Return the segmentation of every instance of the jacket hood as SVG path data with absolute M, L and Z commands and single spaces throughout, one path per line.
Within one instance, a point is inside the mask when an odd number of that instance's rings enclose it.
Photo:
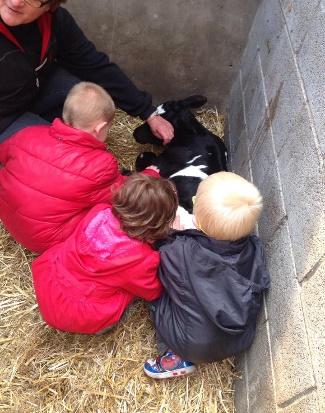
M 269 277 L 266 268 L 263 246 L 257 236 L 249 236 L 234 242 L 215 240 L 196 230 L 186 230 L 174 234 L 173 237 L 181 237 L 185 235 L 191 241 L 182 244 L 184 255 L 195 257 L 186 268 L 187 277 L 192 287 L 192 291 L 201 307 L 212 322 L 227 334 L 235 335 L 243 333 L 249 324 L 255 319 L 260 303 L 261 292 L 269 287 Z

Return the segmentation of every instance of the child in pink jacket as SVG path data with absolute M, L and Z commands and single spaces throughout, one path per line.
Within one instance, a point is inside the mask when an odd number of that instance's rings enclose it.
M 75 231 L 66 241 L 51 248 L 33 262 L 32 267 L 34 285 L 39 308 L 43 318 L 50 326 L 63 331 L 82 333 L 98 333 L 112 327 L 119 321 L 125 310 L 135 297 L 141 297 L 148 301 L 158 298 L 163 290 L 157 275 L 157 269 L 160 261 L 159 253 L 151 247 L 155 241 L 166 237 L 175 217 L 177 206 L 177 195 L 172 183 L 165 179 L 136 174 L 129 177 L 113 198 L 112 206 L 101 204 L 94 207 L 79 224 Z

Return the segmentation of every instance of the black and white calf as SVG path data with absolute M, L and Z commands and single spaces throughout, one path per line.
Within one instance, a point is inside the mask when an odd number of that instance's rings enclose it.
M 156 156 L 153 152 L 145 152 L 139 155 L 136 161 L 136 171 L 141 171 L 150 165 L 155 165 L 159 168 L 161 176 L 170 179 L 175 183 L 178 193 L 180 205 L 192 214 L 193 207 L 192 198 L 196 193 L 199 183 L 209 175 L 221 171 L 227 170 L 227 149 L 222 139 L 211 132 L 202 125 L 194 116 L 190 109 L 199 108 L 206 102 L 206 98 L 198 95 L 189 97 L 183 100 L 166 102 L 158 107 L 158 113 L 173 124 L 175 134 L 173 139 L 160 155 Z M 148 143 L 162 145 L 161 140 L 155 138 L 147 124 L 144 124 L 135 129 L 134 134 L 136 141 L 143 144 Z

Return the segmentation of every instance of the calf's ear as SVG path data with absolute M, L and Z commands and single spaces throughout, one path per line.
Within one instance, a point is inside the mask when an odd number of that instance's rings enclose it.
M 201 95 L 192 95 L 194 96 L 190 96 L 182 100 L 178 101 L 179 106 L 184 109 L 192 109 L 199 108 L 204 105 L 207 101 L 207 99 L 205 96 Z
M 157 156 L 152 152 L 144 152 L 140 154 L 139 154 L 136 160 L 135 164 L 135 168 L 137 172 L 141 172 L 142 171 L 147 167 L 151 165 L 155 165 L 155 163 Z
M 133 135 L 136 141 L 141 144 L 152 144 L 162 146 L 162 140 L 159 139 L 155 137 L 151 131 L 151 130 L 147 123 L 144 123 L 136 128 L 133 133 Z

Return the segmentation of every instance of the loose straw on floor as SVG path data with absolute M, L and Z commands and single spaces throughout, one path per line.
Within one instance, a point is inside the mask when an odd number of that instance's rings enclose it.
M 159 382 L 146 377 L 142 370 L 145 359 L 156 355 L 154 333 L 145 304 L 139 300 L 133 305 L 128 318 L 109 334 L 101 336 L 90 336 L 64 333 L 53 330 L 45 325 L 39 314 L 33 291 L 30 268 L 33 255 L 14 242 L 0 225 L 0 411 L 18 413 L 58 413 L 67 412 L 100 413 L 234 413 L 232 384 L 235 374 L 231 360 L 200 366 L 196 375 L 190 377 Z M 139 122 L 118 111 L 108 142 L 109 147 L 119 159 L 122 166 L 131 170 L 137 154 L 145 149 L 133 141 L 132 132 Z M 199 112 L 198 117 L 208 128 L 220 136 L 223 136 L 223 118 L 217 115 L 214 109 Z

